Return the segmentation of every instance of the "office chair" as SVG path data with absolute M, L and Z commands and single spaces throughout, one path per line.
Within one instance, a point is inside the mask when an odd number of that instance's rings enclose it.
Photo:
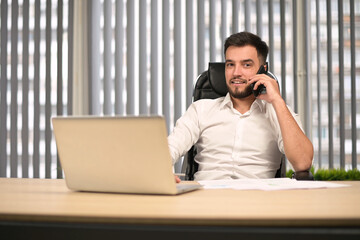
M 228 91 L 226 84 L 225 77 L 225 62 L 210 62 L 209 65 L 208 70 L 200 74 L 197 78 L 193 93 L 193 100 L 194 102 L 200 99 L 214 99 L 225 96 Z M 193 145 L 184 158 L 182 168 L 182 172 L 185 173 L 185 180 L 194 180 L 194 175 L 198 170 L 198 165 L 195 161 L 194 158 L 196 154 L 196 147 Z M 302 171 L 300 172 L 294 172 L 292 178 L 299 180 L 313 180 L 313 177 L 310 171 Z M 276 173 L 274 177 L 279 178 L 286 177 L 285 155 L 283 155 L 281 159 L 280 166 Z M 266 72 L 269 76 L 277 80 L 277 78 L 270 72 Z

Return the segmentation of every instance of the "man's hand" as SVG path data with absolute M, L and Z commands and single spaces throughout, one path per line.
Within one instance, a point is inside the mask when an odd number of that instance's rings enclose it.
M 175 176 L 175 181 L 176 183 L 180 183 L 181 181 L 181 180 L 177 175 L 173 175 Z
M 271 103 L 276 100 L 281 99 L 282 99 L 278 84 L 276 80 L 272 78 L 265 74 L 257 74 L 249 79 L 250 84 L 255 82 L 255 86 L 254 89 L 257 89 L 260 84 L 263 84 L 266 88 L 266 94 L 260 94 L 257 98 L 268 102 Z

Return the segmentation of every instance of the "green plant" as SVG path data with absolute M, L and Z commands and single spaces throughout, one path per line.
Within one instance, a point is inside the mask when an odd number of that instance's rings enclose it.
M 295 172 L 291 169 L 287 171 L 286 174 L 287 179 L 288 178 L 292 178 L 292 174 Z
M 351 170 L 337 169 L 318 169 L 314 175 L 315 180 L 322 180 L 326 181 L 339 180 L 360 180 L 360 171 L 356 169 Z
M 313 175 L 315 180 L 326 181 L 334 181 L 341 180 L 339 181 L 354 180 L 360 180 L 360 171 L 357 169 L 348 170 L 340 169 L 319 169 L 315 171 L 313 166 L 310 171 Z M 291 170 L 287 170 L 286 177 L 291 178 L 292 174 L 294 171 L 290 169 Z

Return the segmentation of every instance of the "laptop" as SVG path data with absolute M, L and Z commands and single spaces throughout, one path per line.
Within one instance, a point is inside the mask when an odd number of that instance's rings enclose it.
M 166 122 L 162 116 L 118 117 L 100 117 L 86 116 L 84 117 L 53 117 L 52 121 L 56 143 L 61 164 L 64 171 L 65 179 L 68 188 L 77 191 L 107 192 L 122 193 L 151 194 L 159 194 L 174 195 L 198 189 L 202 186 L 195 182 L 193 184 L 183 183 L 176 184 L 167 140 Z

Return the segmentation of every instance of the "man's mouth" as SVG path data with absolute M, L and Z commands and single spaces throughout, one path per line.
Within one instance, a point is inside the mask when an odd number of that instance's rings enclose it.
M 247 80 L 243 79 L 235 78 L 236 79 L 232 79 L 231 82 L 230 80 L 231 84 L 236 84 L 234 85 L 241 84 L 247 84 Z

